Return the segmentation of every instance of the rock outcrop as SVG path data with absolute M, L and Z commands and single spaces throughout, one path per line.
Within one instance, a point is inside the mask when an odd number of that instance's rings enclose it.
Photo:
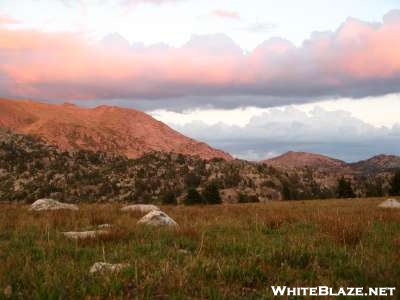
M 73 204 L 68 204 L 64 203 L 51 199 L 40 199 L 36 201 L 31 205 L 30 210 L 35 211 L 42 211 L 63 210 L 71 210 L 75 211 L 79 210 L 78 206 Z

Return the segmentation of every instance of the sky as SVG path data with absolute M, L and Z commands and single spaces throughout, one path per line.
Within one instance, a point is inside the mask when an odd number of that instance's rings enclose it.
M 267 0 L 53 0 L 1 0 L 0 5 L 0 97 L 25 98 L 49 102 L 71 102 L 86 106 L 94 106 L 102 104 L 117 105 L 143 110 L 181 132 L 229 152 L 237 157 L 252 160 L 266 159 L 290 150 L 316 152 L 348 161 L 356 161 L 381 153 L 400 154 L 400 2 L 391 0 L 338 0 L 334 2 L 325 0 L 275 1 Z

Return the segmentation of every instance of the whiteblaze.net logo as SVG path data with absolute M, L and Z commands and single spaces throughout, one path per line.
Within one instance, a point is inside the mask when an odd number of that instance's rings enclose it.
M 394 296 L 396 288 L 394 287 L 377 287 L 373 288 L 353 287 L 342 287 L 338 289 L 334 289 L 326 286 L 310 287 L 298 287 L 276 286 L 271 286 L 274 296 L 334 296 L 332 297 L 339 296 Z

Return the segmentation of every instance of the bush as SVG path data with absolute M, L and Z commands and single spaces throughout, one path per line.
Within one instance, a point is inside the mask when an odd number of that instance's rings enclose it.
M 255 203 L 259 202 L 259 198 L 255 195 L 250 195 L 242 193 L 239 193 L 238 198 L 238 203 Z
M 201 181 L 201 177 L 197 175 L 193 172 L 187 173 L 184 179 L 186 186 L 190 188 L 196 188 L 200 185 Z
M 177 201 L 175 192 L 171 191 L 168 191 L 164 193 L 161 199 L 162 204 L 167 205 L 177 205 Z
M 337 197 L 340 198 L 354 198 L 355 196 L 355 194 L 352 188 L 350 180 L 348 180 L 343 177 L 342 178 L 338 180 L 337 188 L 336 193 L 337 191 Z
M 201 196 L 198 191 L 194 188 L 190 188 L 187 193 L 186 198 L 185 196 L 184 203 L 185 205 L 189 205 L 202 204 L 203 202 L 203 200 Z
M 213 181 L 206 185 L 202 193 L 202 197 L 207 204 L 221 204 L 222 202 L 222 200 L 219 191 L 219 186 L 217 182 Z
M 391 181 L 391 185 L 390 192 L 389 190 L 390 195 L 395 196 L 399 196 L 400 194 L 400 170 L 396 172 Z

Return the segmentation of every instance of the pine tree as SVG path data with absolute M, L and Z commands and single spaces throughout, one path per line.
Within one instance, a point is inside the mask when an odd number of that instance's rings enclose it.
M 222 202 L 222 200 L 219 191 L 219 187 L 218 185 L 214 180 L 206 185 L 202 193 L 202 196 L 205 202 L 209 204 L 221 204 Z
M 201 181 L 201 177 L 197 175 L 193 172 L 190 172 L 185 176 L 184 180 L 187 187 L 192 188 L 196 188 L 200 185 Z
M 284 184 L 283 186 L 282 195 L 284 200 L 292 200 L 291 192 L 287 184 Z
M 162 197 L 162 204 L 167 205 L 176 205 L 177 203 L 177 201 L 175 193 L 172 191 L 167 191 Z
M 389 190 L 390 195 L 395 196 L 399 196 L 400 194 L 400 171 L 399 169 L 394 175 L 391 181 L 391 185 L 390 192 Z
M 355 194 L 352 188 L 350 180 L 347 180 L 343 177 L 338 180 L 338 182 L 336 191 L 338 199 L 339 198 L 354 198 L 355 196 Z
M 190 188 L 187 193 L 186 198 L 185 196 L 184 203 L 185 205 L 189 205 L 202 204 L 203 202 L 203 200 L 201 196 L 198 191 L 194 188 Z

